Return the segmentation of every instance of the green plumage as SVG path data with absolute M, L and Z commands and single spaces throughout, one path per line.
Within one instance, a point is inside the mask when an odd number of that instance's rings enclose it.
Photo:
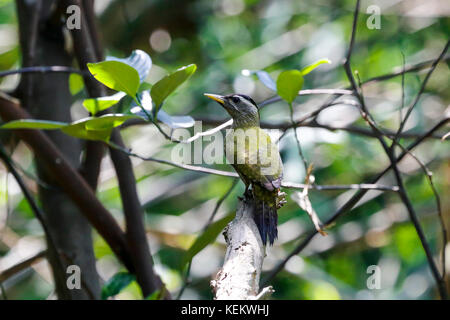
M 240 94 L 234 94 L 223 96 L 212 94 L 204 94 L 223 106 L 233 119 L 233 129 L 227 133 L 224 147 L 227 160 L 235 169 L 245 184 L 247 196 L 250 186 L 254 205 L 253 217 L 261 235 L 262 241 L 265 245 L 268 239 L 271 246 L 277 237 L 277 210 L 286 202 L 284 195 L 280 190 L 283 172 L 282 163 L 277 146 L 273 144 L 269 136 L 260 126 L 258 107 L 254 101 L 248 96 Z
M 255 221 L 259 229 L 264 245 L 268 239 L 271 245 L 277 237 L 277 210 L 282 204 L 284 198 L 280 191 L 283 170 L 282 163 L 277 146 L 273 144 L 268 134 L 258 126 L 244 126 L 240 127 L 234 124 L 233 129 L 227 134 L 225 146 L 225 151 L 228 160 L 235 169 L 245 184 L 247 190 L 250 186 L 255 202 L 255 211 L 254 215 Z

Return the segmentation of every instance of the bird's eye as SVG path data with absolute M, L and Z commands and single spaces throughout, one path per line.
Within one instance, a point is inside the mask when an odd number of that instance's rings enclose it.
M 233 98 L 231 99 L 233 103 L 238 103 L 240 100 L 238 97 L 234 96 L 235 97 L 231 97 Z

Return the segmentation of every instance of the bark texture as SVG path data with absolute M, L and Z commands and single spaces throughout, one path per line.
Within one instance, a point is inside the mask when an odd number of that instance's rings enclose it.
M 57 249 L 53 251 L 52 246 L 48 246 L 48 258 L 53 270 L 56 292 L 59 299 L 98 299 L 100 295 L 100 287 L 92 244 L 91 228 L 86 220 L 68 196 L 58 188 L 47 188 L 39 187 L 39 196 L 45 215 L 46 224 L 51 233 Z M 71 57 L 66 51 L 59 12 L 54 12 L 53 1 L 32 1 L 18 0 L 17 5 L 20 29 L 20 43 L 24 52 L 23 59 L 23 66 L 48 65 L 71 66 Z M 57 73 L 31 74 L 24 76 L 20 88 L 20 95 L 23 106 L 31 112 L 35 118 L 49 120 L 71 122 L 70 108 L 73 101 L 68 86 L 68 74 Z M 77 169 L 80 165 L 81 143 L 75 139 L 55 130 L 46 133 L 64 155 L 67 160 Z M 81 270 L 81 289 L 68 289 L 66 282 L 70 274 L 66 273 L 67 266 L 73 264 L 79 266 Z M 50 185 L 59 185 L 51 176 L 38 157 L 36 160 L 39 178 Z
M 272 292 L 272 288 L 268 287 L 259 292 L 259 284 L 262 266 L 265 253 L 265 248 L 263 244 L 257 227 L 253 219 L 253 213 L 254 205 L 251 199 L 245 198 L 239 201 L 235 219 L 226 227 L 224 234 L 227 244 L 227 249 L 224 264 L 222 268 L 217 274 L 215 279 L 210 282 L 217 300 L 253 300 L 262 299 L 268 296 Z

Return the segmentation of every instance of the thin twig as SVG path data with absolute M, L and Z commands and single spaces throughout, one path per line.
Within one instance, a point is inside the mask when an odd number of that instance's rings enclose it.
M 47 255 L 47 250 L 43 250 L 29 258 L 21 262 L 6 269 L 0 273 L 0 283 L 2 283 L 18 273 L 28 268 L 43 258 Z
M 263 287 L 276 276 L 284 267 L 290 259 L 300 253 L 311 241 L 317 233 L 317 230 L 313 230 L 307 234 L 293 250 L 268 273 L 263 282 Z M 329 218 L 323 223 L 327 226 L 332 224 L 341 217 L 350 211 L 358 202 L 370 189 L 363 189 L 361 188 L 345 203 Z M 409 152 L 419 145 L 443 126 L 449 122 L 450 122 L 450 118 L 445 118 L 439 122 L 409 145 L 406 148 Z M 369 180 L 368 184 L 376 183 L 382 177 L 390 170 L 392 165 L 389 165 L 381 172 Z M 397 158 L 397 162 L 400 162 L 407 154 L 407 152 L 402 152 Z
M 0 157 L 3 162 L 8 170 L 12 174 L 20 188 L 32 211 L 40 223 L 46 235 L 48 247 L 56 254 L 56 259 L 57 266 L 60 270 L 60 272 L 65 273 L 65 268 L 60 258 L 59 251 L 57 247 L 56 242 L 52 234 L 47 225 L 44 213 L 41 209 L 37 204 L 22 178 L 17 171 L 13 165 L 8 155 L 1 144 L 0 147 Z
M 430 69 L 427 73 L 415 98 L 412 102 L 408 108 L 408 109 L 402 122 L 401 122 L 397 132 L 394 138 L 391 146 L 395 145 L 398 140 L 398 137 L 401 133 L 410 115 L 414 108 L 417 104 L 420 99 L 420 98 L 424 91 L 429 79 L 439 63 L 445 55 L 448 49 L 450 44 L 450 39 L 446 44 L 444 48 L 441 52 L 437 59 L 434 61 Z
M 423 162 L 416 156 L 412 152 L 408 150 L 403 146 L 398 143 L 396 145 L 398 146 L 405 152 L 413 158 L 418 163 L 425 175 L 431 188 L 435 198 L 437 211 L 441 227 L 443 248 L 441 251 L 442 257 L 442 278 L 445 278 L 446 274 L 446 252 L 445 248 L 448 241 L 448 233 L 446 228 L 442 210 L 441 202 L 439 194 L 434 184 L 433 179 L 433 174 Z
M 424 248 L 431 266 L 433 275 L 436 280 L 442 297 L 445 297 L 446 293 L 445 288 L 442 288 L 442 282 L 436 268 L 428 247 L 426 242 L 420 233 L 421 229 L 417 222 L 414 212 L 404 189 L 401 177 L 400 178 L 396 164 L 408 153 L 404 151 L 397 159 L 389 150 L 383 139 L 383 135 L 376 127 L 372 127 L 373 123 L 369 121 L 372 128 L 378 137 L 391 161 L 392 164 L 371 180 L 371 183 L 375 183 L 391 168 L 395 169 L 397 181 L 400 183 L 399 187 L 403 203 L 407 204 L 408 211 L 423 244 L 425 243 Z M 350 65 L 350 60 L 353 49 L 356 31 L 357 20 L 360 1 L 358 0 L 356 6 L 353 23 L 352 32 L 348 53 L 344 63 L 345 70 L 354 90 L 355 94 L 359 99 L 365 109 L 364 101 L 358 91 L 358 87 L 353 77 Z M 273 269 L 265 279 L 264 284 L 271 280 L 278 272 L 282 270 L 287 262 L 292 257 L 299 253 L 313 238 L 317 233 L 316 229 L 308 234 L 304 240 L 280 263 Z M 363 196 L 368 190 L 360 190 L 349 200 L 331 217 L 326 222 L 327 225 L 332 223 L 342 215 L 350 210 Z M 414 148 L 427 138 L 432 135 L 435 131 L 448 122 L 450 119 L 448 117 L 442 120 L 431 129 L 416 140 L 406 148 L 408 151 Z M 367 114 L 366 109 L 362 110 Z
M 350 64 L 356 33 L 356 28 L 359 10 L 360 1 L 358 0 L 355 9 L 353 25 L 351 39 L 348 52 L 344 66 L 348 79 L 352 86 L 354 92 L 360 103 L 362 116 L 376 134 L 378 139 L 389 159 L 390 160 L 399 189 L 398 193 L 407 210 L 421 243 L 426 255 L 430 269 L 435 280 L 442 300 L 447 298 L 447 294 L 444 281 L 440 274 L 433 257 L 432 253 L 414 209 L 405 189 L 401 175 L 397 166 L 397 160 L 392 149 L 388 147 L 387 143 L 385 142 L 383 133 L 379 130 L 377 125 L 366 106 L 361 89 L 358 85 L 353 76 Z M 411 105 L 405 117 L 407 119 L 412 109 L 418 101 L 427 81 L 438 62 L 448 48 L 449 43 L 448 41 L 445 49 L 428 73 L 415 100 Z M 403 126 L 406 121 L 404 120 L 401 125 L 398 132 L 401 133 Z M 393 144 L 396 144 L 396 137 L 394 137 Z
M 153 260 L 148 243 L 144 226 L 144 215 L 140 201 L 137 194 L 136 184 L 131 161 L 128 155 L 121 152 L 115 148 L 110 148 L 110 156 L 116 172 L 126 224 L 126 234 L 128 245 L 136 270 L 136 277 L 138 282 L 142 289 L 144 298 L 158 290 L 163 290 L 163 283 L 157 274 L 153 272 L 154 266 Z M 114 130 L 110 139 L 119 146 L 123 147 L 123 142 L 119 132 Z
M 134 271 L 124 234 L 121 228 L 111 214 L 96 197 L 93 191 L 87 183 L 68 161 L 65 157 L 49 138 L 41 130 L 16 130 L 15 132 L 24 142 L 28 144 L 35 154 L 44 163 L 50 174 L 60 182 L 59 187 L 64 190 L 94 227 L 108 243 L 113 251 L 121 260 L 130 272 Z M 0 93 L 0 116 L 6 121 L 29 119 L 29 115 L 17 102 L 6 95 Z
M 237 173 L 229 171 L 224 171 L 200 166 L 194 165 L 182 164 L 152 157 L 145 157 L 132 152 L 123 147 L 117 145 L 110 141 L 108 145 L 113 148 L 117 149 L 129 155 L 145 161 L 155 162 L 190 171 L 215 175 L 235 178 L 239 177 Z M 371 183 L 364 183 L 362 184 L 338 185 L 321 185 L 313 184 L 308 187 L 311 189 L 322 191 L 345 190 L 375 190 L 397 192 L 399 187 L 393 186 L 388 186 Z M 305 184 L 283 181 L 281 185 L 283 188 L 298 189 L 303 189 L 307 186 Z
M 32 67 L 26 67 L 19 69 L 14 70 L 2 71 L 0 73 L 0 77 L 3 77 L 15 74 L 32 73 L 39 73 L 43 74 L 48 73 L 74 73 L 82 75 L 83 75 L 87 72 L 85 72 L 81 70 L 69 67 L 63 66 L 34 66 Z
M 301 90 L 298 92 L 298 96 L 311 95 L 320 95 L 325 94 L 341 96 L 342 95 L 351 95 L 353 94 L 351 90 L 343 89 L 327 89 L 323 88 L 325 89 L 311 89 Z M 270 98 L 263 101 L 257 104 L 260 108 L 265 106 L 282 100 L 280 96 L 277 96 Z
M 308 168 L 308 163 L 303 153 L 298 134 L 298 132 L 295 121 L 294 122 L 293 108 L 292 103 L 289 103 L 290 117 L 291 122 L 293 129 L 295 139 L 299 155 L 302 161 L 304 168 L 305 172 L 305 176 Z

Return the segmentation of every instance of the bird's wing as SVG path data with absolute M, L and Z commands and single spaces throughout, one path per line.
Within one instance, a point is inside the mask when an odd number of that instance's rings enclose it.
M 239 156 L 234 157 L 235 162 L 233 165 L 240 176 L 244 176 L 247 181 L 253 183 L 258 183 L 266 189 L 270 191 L 280 188 L 281 184 L 283 168 L 282 167 L 282 163 L 277 146 L 271 142 L 270 136 L 263 130 L 258 128 L 259 136 L 256 146 L 257 148 L 246 143 L 245 148 L 237 148 L 234 145 L 236 154 L 240 156 L 243 161 L 238 162 Z

